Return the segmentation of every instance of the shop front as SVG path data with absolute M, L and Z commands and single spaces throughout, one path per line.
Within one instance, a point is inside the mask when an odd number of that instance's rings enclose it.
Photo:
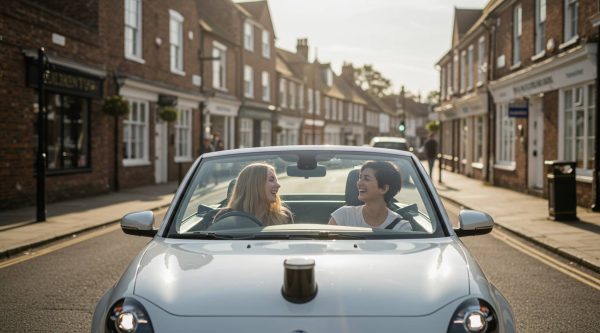
M 238 148 L 269 146 L 272 145 L 272 135 L 273 115 L 272 111 L 257 106 L 245 105 L 240 108 L 239 115 L 239 135 Z
M 563 160 L 576 162 L 578 204 L 589 206 L 592 202 L 591 184 L 593 179 L 594 139 L 593 127 L 596 114 L 595 80 L 596 76 L 596 45 L 584 44 L 548 60 L 491 83 L 490 90 L 493 96 L 496 109 L 496 160 L 495 168 L 500 170 L 494 181 L 513 184 L 516 188 L 547 194 L 544 164 L 544 160 Z
M 235 149 L 235 139 L 236 141 L 235 121 L 238 115 L 240 103 L 237 99 L 219 98 L 211 98 L 207 100 L 206 106 L 203 112 L 203 139 L 213 140 L 215 134 L 219 134 L 223 143 L 223 149 Z
M 302 139 L 302 144 L 308 145 L 315 144 L 323 144 L 322 140 L 324 132 L 324 128 L 325 122 L 319 119 L 305 119 L 302 128 L 302 132 L 303 136 Z
M 487 136 L 487 118 L 488 110 L 487 105 L 488 101 L 487 92 L 480 92 L 467 95 L 455 101 L 454 106 L 456 113 L 455 123 L 458 123 L 459 128 L 458 135 L 458 150 L 459 172 L 470 177 L 482 180 L 484 179 L 486 170 L 485 166 L 487 159 L 487 152 L 485 148 L 488 143 Z
M 302 122 L 302 118 L 298 117 L 294 117 L 283 115 L 278 115 L 275 129 L 276 131 L 276 145 L 298 145 L 300 138 L 300 130 Z

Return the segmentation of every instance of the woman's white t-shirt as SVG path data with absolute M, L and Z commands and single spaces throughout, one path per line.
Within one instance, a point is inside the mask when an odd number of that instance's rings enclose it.
M 365 205 L 361 205 L 359 206 L 345 206 L 341 207 L 332 213 L 331 215 L 335 220 L 337 225 L 346 226 L 373 228 L 385 229 L 392 221 L 401 216 L 388 209 L 388 215 L 383 223 L 379 227 L 374 227 L 366 223 L 362 212 Z M 393 229 L 396 231 L 412 231 L 412 228 L 410 224 L 407 220 L 400 220 Z

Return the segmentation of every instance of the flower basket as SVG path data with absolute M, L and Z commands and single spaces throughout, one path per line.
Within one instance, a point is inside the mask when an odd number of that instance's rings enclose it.
M 178 112 L 176 108 L 168 106 L 167 106 L 160 108 L 158 114 L 159 118 L 163 120 L 163 121 L 170 122 L 176 121 L 178 116 Z
M 429 121 L 425 126 L 427 130 L 431 133 L 434 133 L 438 131 L 440 126 L 439 121 Z
M 113 116 L 123 116 L 128 115 L 130 111 L 130 107 L 128 102 L 121 96 L 117 95 L 112 95 L 114 96 L 107 97 L 104 101 L 102 108 L 103 113 Z

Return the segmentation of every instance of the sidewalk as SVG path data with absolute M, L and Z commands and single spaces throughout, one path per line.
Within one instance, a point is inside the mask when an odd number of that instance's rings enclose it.
M 559 222 L 549 219 L 547 199 L 524 194 L 519 192 L 489 185 L 479 180 L 472 179 L 456 173 L 442 170 L 442 184 L 438 182 L 437 162 L 433 174 L 433 180 L 439 195 L 444 198 L 468 209 L 481 210 L 491 215 L 497 225 L 531 241 L 564 257 L 600 273 L 600 213 L 594 212 L 589 209 L 577 207 L 577 216 L 580 221 L 574 222 Z
M 54 203 L 47 205 L 47 221 L 39 223 L 35 222 L 36 216 L 36 207 L 30 207 L 8 211 L 0 211 L 0 259 L 4 258 L 40 245 L 81 232 L 119 221 L 123 215 L 133 211 L 152 210 L 167 207 L 170 203 L 177 187 L 176 181 L 169 183 L 124 190 L 103 195 Z

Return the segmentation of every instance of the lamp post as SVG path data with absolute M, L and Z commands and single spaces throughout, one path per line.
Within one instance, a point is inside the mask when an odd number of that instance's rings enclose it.
M 37 187 L 36 198 L 36 218 L 37 222 L 41 222 L 46 221 L 46 175 L 46 125 L 44 81 L 45 77 L 45 52 L 44 47 L 40 47 L 38 51 L 38 134 L 38 139 L 36 171 L 36 183 Z

